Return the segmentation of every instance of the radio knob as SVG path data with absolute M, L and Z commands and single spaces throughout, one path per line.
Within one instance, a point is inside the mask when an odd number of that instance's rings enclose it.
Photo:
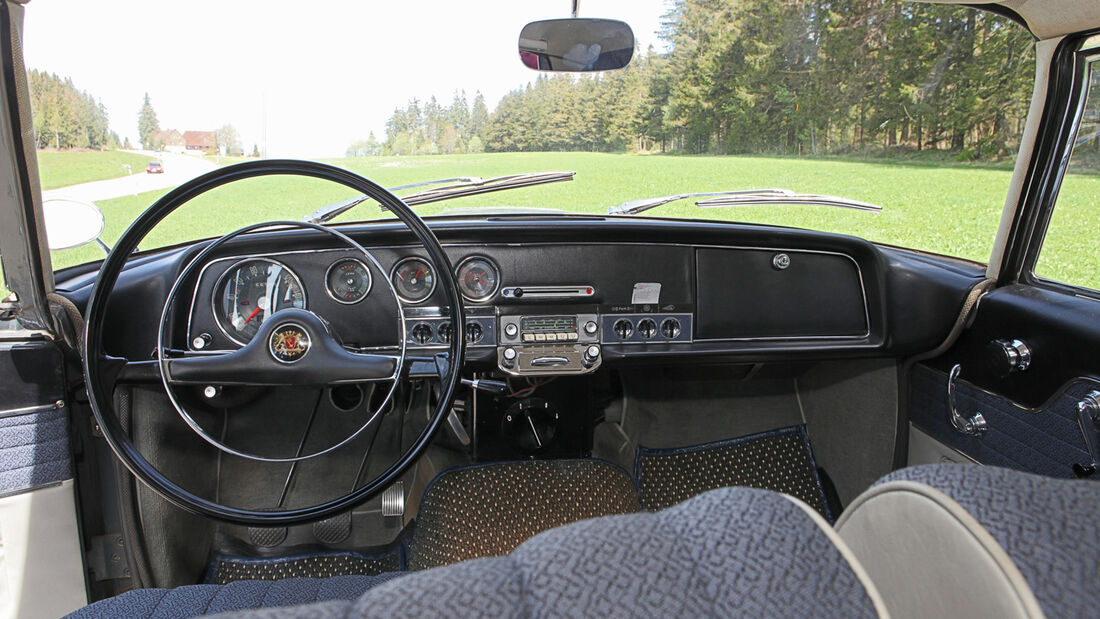
M 584 330 L 586 334 L 592 335 L 596 334 L 598 329 L 598 325 L 593 321 L 588 321 L 584 326 Z
M 513 338 L 518 334 L 518 326 L 514 323 L 508 323 L 505 327 L 504 331 L 506 336 Z
M 503 359 L 510 361 L 515 359 L 517 355 L 516 351 L 513 347 L 509 347 L 504 349 L 503 354 Z
M 584 353 L 584 357 L 585 361 L 591 363 L 598 359 L 600 355 L 600 347 L 596 345 L 591 345 L 587 347 Z

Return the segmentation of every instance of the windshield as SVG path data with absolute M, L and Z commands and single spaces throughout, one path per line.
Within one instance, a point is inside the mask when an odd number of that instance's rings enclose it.
M 824 230 L 985 263 L 991 251 L 1030 97 L 1034 67 L 1033 40 L 1024 29 L 997 15 L 961 7 L 900 2 L 778 3 L 765 0 L 668 1 L 586 0 L 581 16 L 617 18 L 632 25 L 636 39 L 634 58 L 623 71 L 545 74 L 527 68 L 517 52 L 516 38 L 526 22 L 567 16 L 568 3 L 452 3 L 115 2 L 108 6 L 74 0 L 51 0 L 28 5 L 24 40 L 44 196 L 93 201 L 106 215 L 102 240 L 110 246 L 137 215 L 173 186 L 213 168 L 265 156 L 317 159 L 345 167 L 388 187 L 445 179 L 575 171 L 574 179 L 417 205 L 426 216 L 479 207 L 524 207 L 603 215 L 622 203 L 677 194 L 776 189 L 793 194 L 829 197 L 811 204 L 770 204 L 728 200 L 697 208 L 698 198 L 675 201 L 646 210 L 641 216 L 732 220 Z M 259 220 L 305 218 L 324 206 L 356 198 L 353 192 L 324 182 L 285 177 L 242 181 L 207 194 L 171 216 L 142 245 L 142 250 L 217 235 Z M 103 257 L 95 244 L 53 253 L 55 269 Z M 389 216 L 369 201 L 341 213 L 335 223 Z M 831 208 L 838 199 L 882 208 Z

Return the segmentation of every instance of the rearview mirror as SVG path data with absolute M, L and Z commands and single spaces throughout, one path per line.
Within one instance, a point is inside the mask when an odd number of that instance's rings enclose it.
M 567 18 L 531 22 L 524 27 L 519 37 L 519 54 L 524 65 L 534 70 L 580 72 L 613 70 L 625 67 L 631 60 L 634 49 L 634 36 L 629 24 L 617 20 L 590 18 Z
M 67 199 L 50 199 L 42 204 L 45 221 L 45 226 L 49 248 L 52 251 L 75 248 L 97 240 L 104 228 L 104 215 L 98 207 L 90 203 Z M 106 247 L 99 241 L 100 247 Z

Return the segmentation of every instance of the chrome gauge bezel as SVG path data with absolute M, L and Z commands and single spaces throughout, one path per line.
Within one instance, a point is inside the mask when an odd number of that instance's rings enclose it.
M 474 254 L 467 257 L 460 261 L 455 270 L 455 275 L 456 283 L 463 298 L 474 303 L 481 303 L 489 300 L 497 294 L 502 286 L 502 278 L 500 269 L 496 262 L 484 255 Z M 461 271 L 467 263 L 476 260 L 480 260 L 486 262 L 494 272 L 496 284 L 488 294 L 481 297 L 471 297 L 465 293 L 460 276 Z
M 416 305 L 424 302 L 430 299 L 435 290 L 437 282 L 434 271 L 431 264 L 424 258 L 420 256 L 412 255 L 401 259 L 394 264 L 389 273 L 390 283 L 399 298 L 406 303 Z M 395 275 L 402 265 L 411 261 L 418 261 L 424 264 L 432 276 L 432 281 L 431 286 L 421 300 L 415 300 L 407 297 L 398 292 L 398 287 L 394 280 Z
M 243 264 L 254 262 L 267 262 L 278 266 L 285 270 L 293 279 L 301 291 L 303 304 L 302 309 L 308 309 L 308 296 L 306 289 L 297 273 L 283 262 L 268 257 L 252 256 L 234 262 L 220 274 L 211 293 L 211 309 L 215 324 L 222 333 L 231 341 L 240 346 L 244 346 L 249 343 L 233 336 L 223 324 L 221 313 L 218 308 L 221 288 L 226 277 L 235 272 Z
M 324 279 L 324 287 L 329 297 L 338 303 L 345 305 L 353 305 L 362 301 L 368 296 L 372 289 L 373 285 L 373 277 L 368 266 L 358 259 L 350 257 L 344 257 L 333 262 L 326 271 Z M 348 262 L 353 262 L 362 267 L 367 276 L 367 283 L 366 288 L 362 295 L 357 299 L 350 301 L 340 299 L 332 290 L 329 279 L 333 271 L 337 266 Z

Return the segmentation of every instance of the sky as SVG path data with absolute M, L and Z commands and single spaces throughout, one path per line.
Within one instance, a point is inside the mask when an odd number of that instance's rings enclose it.
M 396 107 L 403 107 L 413 96 L 423 101 L 434 95 L 441 104 L 449 105 L 456 91 L 465 90 L 469 102 L 480 89 L 491 110 L 503 95 L 538 76 L 520 63 L 515 45 L 522 25 L 536 19 L 568 17 L 571 0 L 512 0 L 399 2 L 317 0 L 293 2 L 281 0 L 110 0 L 35 0 L 27 4 L 24 35 L 25 66 L 72 78 L 77 88 L 89 92 L 106 106 L 113 131 L 137 144 L 137 118 L 144 94 L 148 92 L 162 129 L 213 130 L 229 122 L 237 128 L 246 149 L 266 143 L 269 157 L 340 157 L 351 143 L 373 132 L 383 140 L 385 121 Z M 662 45 L 656 34 L 667 0 L 582 0 L 579 16 L 620 18 L 631 25 L 642 48 Z

